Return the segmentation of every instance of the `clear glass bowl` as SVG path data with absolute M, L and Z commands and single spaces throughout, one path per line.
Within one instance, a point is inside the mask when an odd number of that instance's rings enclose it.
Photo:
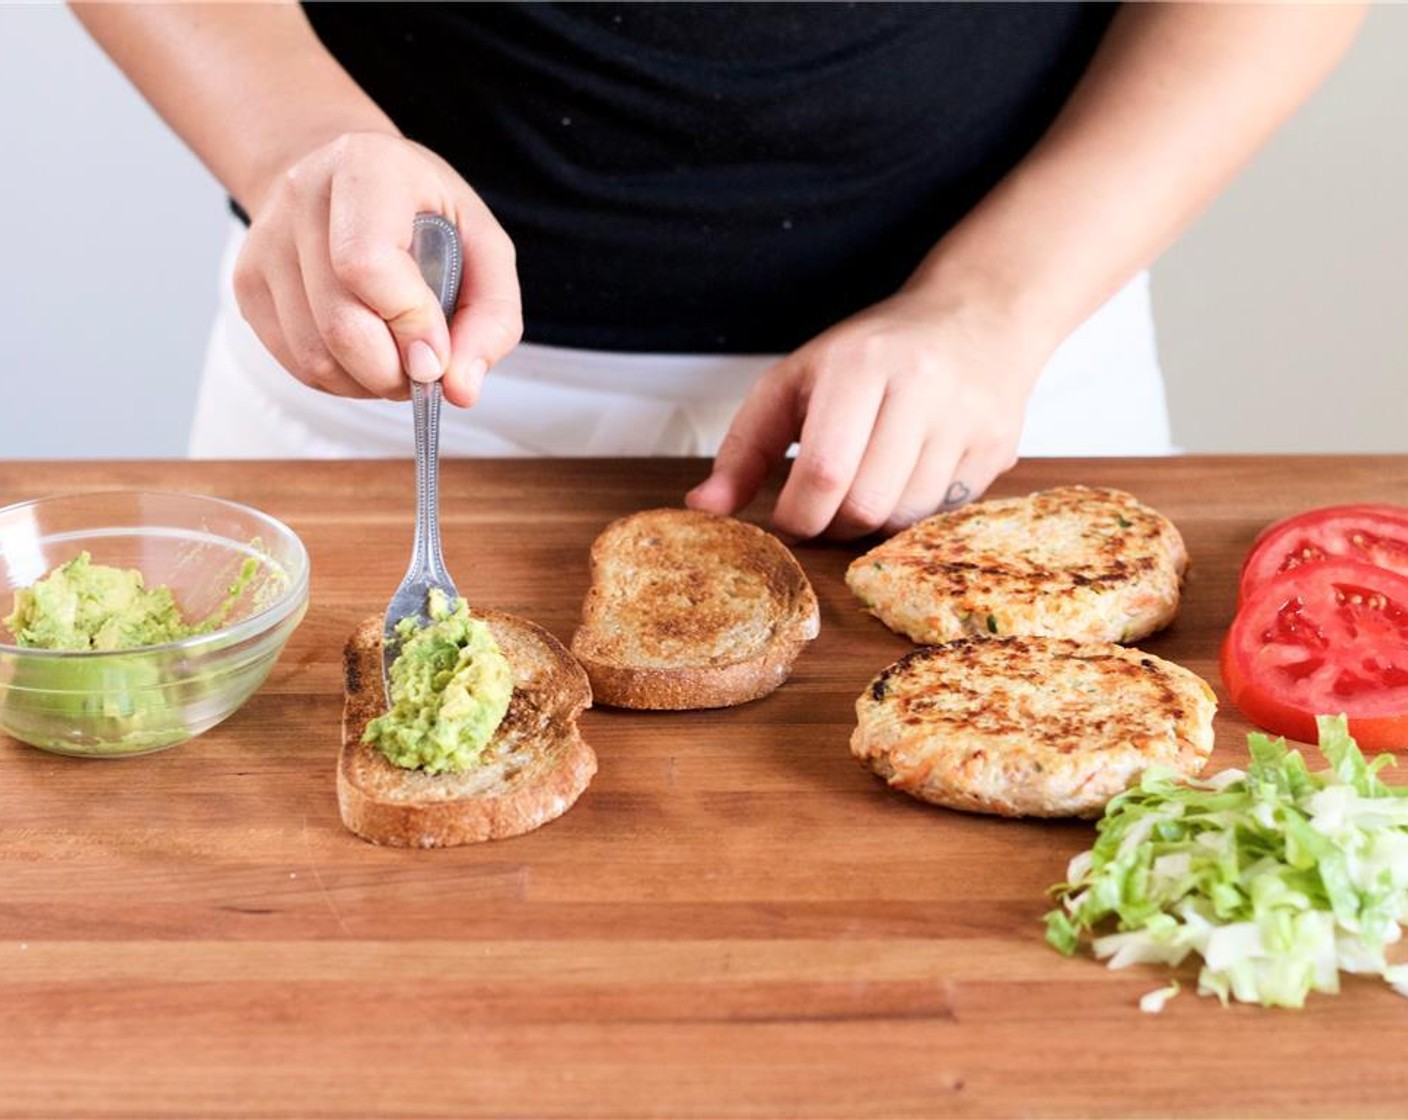
M 19 740 L 56 753 L 88 757 L 123 757 L 167 749 L 202 733 L 235 712 L 263 682 L 307 608 L 309 565 L 305 546 L 287 526 L 255 509 L 220 499 L 176 493 L 113 491 L 44 498 L 0 509 L 0 620 L 12 613 L 15 589 L 26 587 L 86 549 L 95 564 L 140 570 L 148 587 L 169 586 L 186 620 L 206 619 L 224 603 L 247 561 L 254 561 L 254 573 L 218 629 L 183 640 L 126 651 L 60 651 L 20 648 L 9 628 L 0 621 L 0 730 Z

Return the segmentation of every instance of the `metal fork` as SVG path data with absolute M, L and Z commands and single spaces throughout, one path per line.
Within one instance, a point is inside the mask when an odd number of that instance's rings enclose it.
M 442 392 L 439 382 L 412 384 L 416 466 L 416 513 L 412 557 L 405 576 L 389 603 L 383 621 L 383 683 L 389 707 L 391 703 L 389 669 L 402 644 L 395 627 L 404 618 L 415 618 L 422 627 L 430 622 L 427 603 L 431 590 L 438 588 L 452 601 L 460 595 L 445 567 L 439 525 L 438 481 L 439 469 L 438 448 Z M 436 295 L 448 321 L 452 318 L 458 298 L 462 269 L 462 254 L 456 226 L 439 214 L 421 214 L 414 219 L 411 251 L 428 285 Z

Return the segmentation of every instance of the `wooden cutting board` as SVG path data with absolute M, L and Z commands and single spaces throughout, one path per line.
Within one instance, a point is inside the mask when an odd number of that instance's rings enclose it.
M 1044 945 L 1040 918 L 1070 856 L 1093 839 L 1090 824 L 1010 822 L 935 810 L 885 790 L 847 752 L 854 700 L 875 673 L 911 647 L 860 611 L 841 580 L 859 545 L 807 545 L 796 550 L 821 599 L 822 631 L 780 693 L 740 709 L 672 715 L 591 710 L 582 724 L 601 761 L 596 781 L 568 816 L 527 837 L 457 850 L 414 853 L 376 849 L 341 829 L 334 794 L 342 642 L 359 619 L 379 611 L 404 571 L 410 541 L 412 478 L 410 463 L 76 463 L 0 463 L 0 504 L 63 490 L 139 487 L 194 490 L 248 502 L 288 522 L 309 546 L 313 568 L 310 611 L 265 687 L 232 719 L 189 745 L 146 758 L 106 762 L 59 759 L 0 737 L 0 1116 L 296 1116 L 667 1115 L 741 1116 L 1395 1114 L 1408 1107 L 1408 1075 L 1397 1051 L 1408 1034 L 1408 1003 L 1374 982 L 1350 979 L 1338 998 L 1314 997 L 1302 1013 L 1231 1007 L 1183 995 L 1157 1017 L 1139 1013 L 1135 1001 L 1166 978 L 1154 969 L 1113 973 L 1087 959 L 1064 959 Z M 442 485 L 447 562 L 470 601 L 526 615 L 568 640 L 586 584 L 589 542 L 612 516 L 677 503 L 707 471 L 703 461 L 447 462 Z M 1264 523 L 1304 507 L 1347 500 L 1408 502 L 1408 458 L 1195 458 L 1025 462 L 997 485 L 999 496 L 1070 482 L 1123 487 L 1171 515 L 1194 558 L 1178 622 L 1143 646 L 1203 674 L 1222 693 L 1215 663 L 1243 553 Z M 1244 763 L 1245 722 L 1224 706 L 1213 767 Z

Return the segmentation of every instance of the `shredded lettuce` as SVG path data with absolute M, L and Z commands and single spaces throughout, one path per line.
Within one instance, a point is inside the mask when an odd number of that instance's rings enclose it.
M 1180 990 L 1180 986 L 1177 980 L 1173 980 L 1167 985 L 1144 994 L 1139 1001 L 1140 1010 L 1147 1013 L 1156 1014 L 1161 1012 L 1168 1001 L 1178 994 Z
M 1394 760 L 1386 754 L 1366 763 L 1342 716 L 1317 718 L 1320 751 L 1330 768 L 1316 772 L 1282 739 L 1251 733 L 1247 771 L 1227 770 L 1207 780 L 1188 780 L 1166 770 L 1146 770 L 1139 784 L 1109 802 L 1093 847 L 1070 861 L 1065 882 L 1053 888 L 1060 907 L 1046 915 L 1047 941 L 1067 956 L 1076 953 L 1087 934 L 1094 955 L 1116 969 L 1135 963 L 1181 964 L 1191 953 L 1201 959 L 1198 994 L 1271 1006 L 1301 1007 L 1310 991 L 1336 993 L 1341 972 L 1373 974 L 1408 996 L 1408 965 L 1389 965 L 1384 949 L 1401 937 L 1401 923 L 1408 921 L 1408 787 L 1388 786 L 1377 774 Z M 1140 1006 L 1157 1011 L 1166 999 L 1151 992 Z

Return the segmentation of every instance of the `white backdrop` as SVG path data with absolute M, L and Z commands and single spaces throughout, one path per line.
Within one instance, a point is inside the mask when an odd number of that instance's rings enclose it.
M 0 5 L 0 457 L 178 457 L 183 451 L 214 293 L 214 272 L 227 221 L 222 193 L 87 37 L 64 6 Z M 1403 393 L 1408 371 L 1408 5 L 1375 8 L 1344 66 L 1155 269 L 1154 293 L 1177 442 L 1192 451 L 1408 451 Z

